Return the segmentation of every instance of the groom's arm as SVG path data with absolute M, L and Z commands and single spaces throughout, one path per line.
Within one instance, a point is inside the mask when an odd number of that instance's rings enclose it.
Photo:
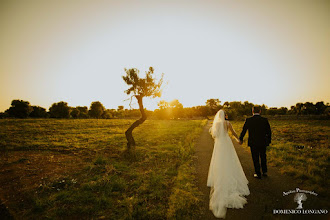
M 242 143 L 243 141 L 243 139 L 246 133 L 248 128 L 247 123 L 248 119 L 247 121 L 247 118 L 244 124 L 243 129 L 240 135 L 239 139 Z

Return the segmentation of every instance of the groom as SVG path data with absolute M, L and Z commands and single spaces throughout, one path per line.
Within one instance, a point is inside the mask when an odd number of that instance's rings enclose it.
M 267 169 L 266 148 L 271 142 L 271 131 L 269 123 L 266 118 L 260 116 L 261 110 L 261 106 L 254 106 L 252 109 L 253 117 L 247 118 L 243 127 L 243 129 L 239 139 L 240 139 L 239 144 L 243 144 L 243 139 L 248 129 L 249 133 L 248 142 L 248 146 L 250 147 L 255 171 L 254 177 L 261 179 L 260 165 L 259 160 L 259 156 L 261 160 L 261 167 L 263 176 L 267 177 Z

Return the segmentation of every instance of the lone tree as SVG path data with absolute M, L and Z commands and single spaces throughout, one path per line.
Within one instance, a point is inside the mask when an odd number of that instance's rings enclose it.
M 125 68 L 126 75 L 122 77 L 125 82 L 130 87 L 124 92 L 128 95 L 131 95 L 131 101 L 134 96 L 136 98 L 139 105 L 139 109 L 141 114 L 141 118 L 136 121 L 129 127 L 125 133 L 127 141 L 127 151 L 130 152 L 135 150 L 135 146 L 136 144 L 132 134 L 133 130 L 145 121 L 147 118 L 143 105 L 143 97 L 150 97 L 154 98 L 156 97 L 160 97 L 162 92 L 161 88 L 163 81 L 163 73 L 161 79 L 157 82 L 153 76 L 154 72 L 154 68 L 150 67 L 148 71 L 146 71 L 146 78 L 139 78 L 139 70 L 135 68 L 127 69 Z

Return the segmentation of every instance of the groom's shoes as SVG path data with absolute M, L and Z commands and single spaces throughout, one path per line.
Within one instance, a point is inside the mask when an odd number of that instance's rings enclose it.
M 262 174 L 264 177 L 268 177 L 268 176 L 267 172 L 266 172 Z
M 254 173 L 254 178 L 261 179 L 261 175 L 255 174 Z

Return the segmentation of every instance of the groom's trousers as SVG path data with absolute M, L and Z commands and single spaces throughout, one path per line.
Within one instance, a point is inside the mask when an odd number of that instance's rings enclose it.
M 259 157 L 261 161 L 261 168 L 263 173 L 266 173 L 267 171 L 267 167 L 266 150 L 266 146 L 252 146 L 250 147 L 251 151 L 252 157 L 255 170 L 255 173 L 260 176 L 261 174 L 260 170 L 260 166 Z

